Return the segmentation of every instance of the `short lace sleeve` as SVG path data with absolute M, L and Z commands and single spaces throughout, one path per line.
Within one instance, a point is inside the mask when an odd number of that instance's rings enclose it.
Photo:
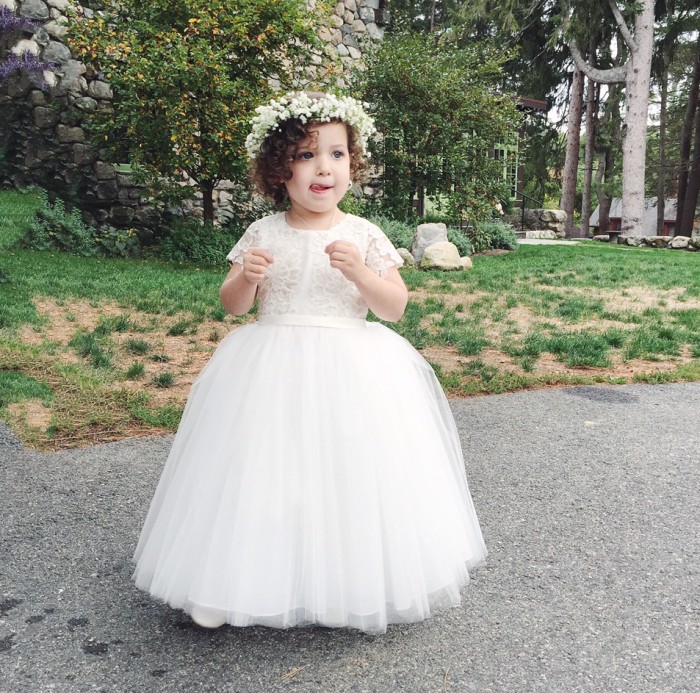
M 243 264 L 243 257 L 250 249 L 256 245 L 258 232 L 258 223 L 254 222 L 248 228 L 226 257 L 227 261 L 232 264 L 234 263 Z
M 381 277 L 384 277 L 388 271 L 393 267 L 400 267 L 404 264 L 402 259 L 386 235 L 374 224 L 368 223 L 369 237 L 369 242 L 366 259 L 366 265 Z

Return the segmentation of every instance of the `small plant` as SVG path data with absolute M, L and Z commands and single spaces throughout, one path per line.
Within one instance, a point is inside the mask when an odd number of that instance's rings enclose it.
M 128 330 L 131 326 L 131 322 L 129 318 L 123 315 L 111 316 L 106 316 L 102 315 L 99 319 L 97 327 L 95 329 L 95 333 L 106 336 L 114 332 L 122 333 Z
M 175 379 L 172 373 L 168 371 L 156 375 L 152 379 L 152 384 L 159 388 L 169 388 L 174 385 Z
M 208 335 L 208 340 L 211 342 L 216 343 L 220 341 L 221 337 L 218 331 L 219 330 L 211 330 Z
M 107 368 L 111 367 L 112 357 L 111 351 L 104 344 L 103 336 L 95 331 L 91 332 L 78 331 L 69 342 L 69 346 L 73 347 L 80 356 L 88 359 L 93 367 L 98 368 Z
M 167 336 L 180 336 L 192 334 L 196 333 L 196 327 L 189 321 L 185 320 L 181 320 L 171 325 L 167 331 Z
M 47 194 L 42 191 L 43 201 L 42 206 L 37 212 L 29 228 L 19 242 L 20 247 L 32 250 L 43 251 L 59 251 L 87 257 L 94 256 L 97 252 L 97 245 L 93 235 L 93 231 L 83 222 L 80 212 L 76 209 L 68 212 L 63 201 L 58 198 L 53 204 L 49 203 Z
M 369 218 L 369 221 L 379 226 L 395 247 L 402 247 L 410 250 L 415 232 L 415 226 L 403 221 L 388 218 L 388 217 L 377 215 Z
M 140 240 L 137 232 L 133 229 L 119 229 L 109 226 L 104 226 L 95 231 L 96 242 L 100 253 L 107 257 L 137 258 L 141 257 L 142 250 Z
M 205 224 L 198 220 L 190 218 L 175 223 L 169 233 L 159 240 L 156 246 L 150 249 L 151 253 L 161 259 L 181 263 L 198 264 L 210 266 L 225 265 L 225 258 L 240 236 L 239 233 L 209 224 Z
M 151 355 L 150 360 L 161 363 L 166 363 L 170 361 L 170 357 L 165 354 L 155 354 Z
M 151 347 L 149 343 L 142 339 L 137 339 L 131 338 L 126 340 L 124 344 L 124 349 L 128 352 L 135 355 L 143 355 L 149 352 Z
M 124 375 L 125 379 L 130 380 L 134 380 L 141 379 L 145 374 L 145 367 L 143 363 L 139 362 L 135 362 L 127 369 Z

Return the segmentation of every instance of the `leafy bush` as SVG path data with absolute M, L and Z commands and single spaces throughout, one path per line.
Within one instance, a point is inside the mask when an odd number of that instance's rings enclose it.
M 448 240 L 458 248 L 460 256 L 471 255 L 473 252 L 472 245 L 468 236 L 461 229 L 453 228 L 448 228 L 447 231 Z
M 109 257 L 140 257 L 142 252 L 140 240 L 137 232 L 133 229 L 119 229 L 109 226 L 104 226 L 94 231 L 96 240 L 100 254 Z
M 175 223 L 170 233 L 159 240 L 157 244 L 150 249 L 150 254 L 161 259 L 175 262 L 208 265 L 220 265 L 225 264 L 225 257 L 243 233 L 241 231 L 205 224 L 196 219 L 185 219 Z
M 489 249 L 504 249 L 513 250 L 517 249 L 517 239 L 514 231 L 511 226 L 499 220 L 478 222 L 467 229 L 466 234 L 470 241 L 475 253 L 483 252 Z
M 484 225 L 488 225 L 491 237 L 490 246 L 493 249 L 517 250 L 518 244 L 514 229 L 508 224 L 499 220 L 491 222 L 483 222 Z
M 41 209 L 37 211 L 35 217 L 19 243 L 20 247 L 40 251 L 62 251 L 85 257 L 97 255 L 99 249 L 93 230 L 83 222 L 81 214 L 76 208 L 68 212 L 63 201 L 58 199 L 52 204 L 48 202 L 48 197 L 44 191 Z
M 380 227 L 395 247 L 402 247 L 410 250 L 415 232 L 415 227 L 409 223 L 393 219 L 383 216 L 377 215 L 369 218 L 370 221 Z

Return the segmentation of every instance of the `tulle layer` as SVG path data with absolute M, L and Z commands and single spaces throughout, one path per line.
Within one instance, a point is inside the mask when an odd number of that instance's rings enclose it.
M 247 325 L 228 334 L 194 384 L 136 550 L 135 585 L 174 607 L 190 612 L 195 605 L 218 610 L 232 626 L 260 624 L 282 628 L 308 624 L 355 627 L 370 632 L 384 632 L 387 623 L 423 620 L 438 606 L 460 604 L 460 588 L 469 580 L 469 570 L 485 561 L 486 551 L 468 488 L 458 436 L 447 402 L 429 365 L 404 339 L 377 323 L 353 329 L 291 325 Z

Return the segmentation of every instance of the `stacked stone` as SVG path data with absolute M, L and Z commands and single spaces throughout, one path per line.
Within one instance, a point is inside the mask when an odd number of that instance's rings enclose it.
M 319 33 L 320 38 L 328 45 L 330 54 L 339 56 L 347 66 L 362 58 L 362 41 L 369 39 L 383 39 L 384 27 L 388 20 L 388 13 L 386 9 L 386 0 L 340 0 L 336 6 L 331 21 L 331 26 L 322 28 Z

